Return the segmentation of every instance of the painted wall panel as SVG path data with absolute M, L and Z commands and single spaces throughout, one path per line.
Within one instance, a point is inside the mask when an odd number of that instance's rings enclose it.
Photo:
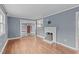
M 20 35 L 20 19 L 18 18 L 12 17 L 8 17 L 8 37 L 10 38 L 19 37 Z
M 2 52 L 2 48 L 3 48 L 7 39 L 8 34 L 7 36 L 8 32 L 8 28 L 7 21 L 7 17 L 4 9 L 0 3 L 0 13 L 4 15 L 5 19 L 5 33 L 2 35 L 0 35 L 0 52 Z
M 26 23 L 31 22 L 27 20 L 30 20 L 30 19 L 23 19 L 24 18 L 8 17 L 8 36 L 9 38 L 20 37 L 20 20 L 22 22 L 24 21 Z M 35 32 L 35 27 L 32 32 Z M 31 21 L 32 22 L 32 21 Z M 34 26 L 33 27 L 34 27 Z
M 56 27 L 56 33 L 57 31 L 56 35 L 56 39 L 57 37 L 56 41 L 60 43 L 63 43 L 64 44 L 75 48 L 76 47 L 75 44 L 76 44 L 75 39 L 76 23 L 76 15 L 75 15 L 78 10 L 79 12 L 79 7 L 69 10 L 66 11 L 61 13 L 49 16 L 43 19 L 45 20 L 42 22 L 44 22 L 44 26 L 47 27 Z M 51 24 L 48 24 L 48 21 L 51 21 Z

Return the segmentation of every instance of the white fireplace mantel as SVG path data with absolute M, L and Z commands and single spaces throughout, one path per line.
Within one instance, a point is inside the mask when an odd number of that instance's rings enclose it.
M 45 37 L 47 32 L 53 33 L 53 41 L 50 41 L 52 42 L 48 41 L 49 42 L 51 43 L 56 42 L 56 27 L 45 27 L 44 29 L 45 33 Z

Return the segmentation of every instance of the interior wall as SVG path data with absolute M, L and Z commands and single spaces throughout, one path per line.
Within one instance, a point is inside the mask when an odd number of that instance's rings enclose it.
M 4 13 L 5 21 L 5 33 L 4 34 L 0 36 L 0 53 L 1 53 L 4 46 L 7 40 L 8 32 L 8 28 L 7 21 L 7 17 L 4 9 L 2 5 L 0 5 L 0 11 L 3 15 Z
M 44 27 L 56 27 L 56 39 L 57 37 L 56 41 L 60 43 L 62 43 L 71 47 L 76 48 L 75 34 L 76 30 L 76 12 L 79 11 L 79 7 L 75 8 L 70 10 L 68 10 L 64 12 L 53 15 L 46 17 L 44 19 L 43 24 L 44 22 Z M 48 21 L 51 21 L 51 24 L 48 24 Z
M 9 15 L 8 20 L 8 38 L 20 37 L 20 22 L 24 22 L 23 21 L 26 23 L 28 23 L 28 19 L 29 21 L 30 19 L 19 18 L 15 17 L 10 17 Z M 32 31 L 34 34 L 35 30 L 34 25 L 32 25 L 33 29 Z
M 20 19 L 15 17 L 8 17 L 8 38 L 10 38 L 19 37 L 20 35 Z

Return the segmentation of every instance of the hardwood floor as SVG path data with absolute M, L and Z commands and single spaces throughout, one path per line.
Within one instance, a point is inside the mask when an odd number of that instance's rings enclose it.
M 49 44 L 44 41 L 43 40 L 42 38 L 38 37 L 35 38 L 34 36 L 26 36 L 28 37 L 24 37 L 19 39 L 11 40 L 9 40 L 4 50 L 3 54 L 74 54 L 78 52 L 78 51 L 73 50 L 65 47 L 61 45 L 55 43 L 51 44 Z

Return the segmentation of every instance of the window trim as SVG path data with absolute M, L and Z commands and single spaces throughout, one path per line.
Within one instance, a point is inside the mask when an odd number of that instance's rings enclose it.
M 0 23 L 1 24 L 3 24 L 3 32 L 0 33 L 0 36 L 6 33 L 5 30 L 5 25 L 6 27 L 5 22 L 5 15 L 1 9 L 0 10 L 2 16 L 3 22 Z

